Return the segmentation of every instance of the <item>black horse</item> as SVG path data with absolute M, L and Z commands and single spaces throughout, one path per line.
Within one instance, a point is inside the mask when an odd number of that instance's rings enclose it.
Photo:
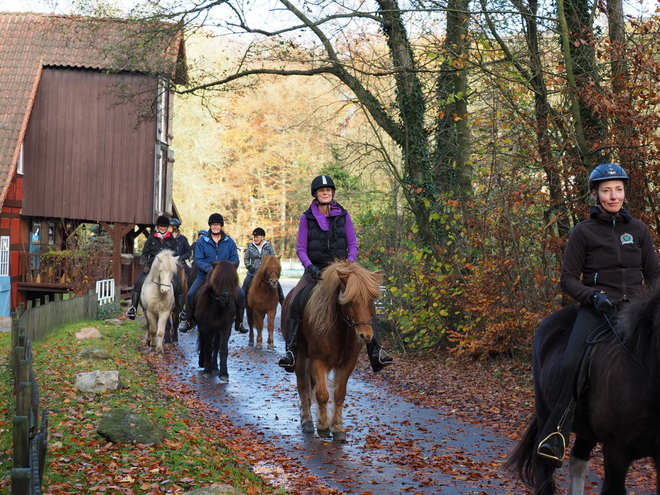
M 605 473 L 602 495 L 626 495 L 625 480 L 627 470 L 633 461 L 646 457 L 652 458 L 657 468 L 660 456 L 660 291 L 654 291 L 639 297 L 635 302 L 626 304 L 614 329 L 608 327 L 597 336 L 598 330 L 591 335 L 597 341 L 588 371 L 587 387 L 583 387 L 576 404 L 576 412 L 572 430 L 576 436 L 570 459 L 571 495 L 582 495 L 591 452 L 598 442 L 602 444 Z M 559 367 L 577 312 L 578 306 L 571 306 L 553 313 L 541 323 L 534 338 L 533 349 L 533 365 L 536 413 L 506 465 L 524 481 L 534 487 L 536 495 L 550 495 L 556 493 L 554 478 L 554 467 L 536 454 L 539 431 L 545 424 L 561 385 L 557 381 Z M 660 495 L 660 483 L 655 492 Z
M 238 275 L 236 269 L 232 263 L 227 261 L 212 263 L 213 268 L 207 276 L 205 283 L 198 290 L 194 301 L 193 320 L 198 326 L 198 341 L 199 365 L 204 368 L 203 376 L 211 376 L 214 371 L 218 370 L 218 355 L 220 358 L 220 366 L 218 374 L 220 381 L 228 382 L 227 358 L 228 354 L 228 343 L 232 327 L 236 318 L 236 303 L 238 296 Z

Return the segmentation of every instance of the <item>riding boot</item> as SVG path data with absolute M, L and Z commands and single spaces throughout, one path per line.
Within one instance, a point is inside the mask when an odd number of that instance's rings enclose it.
M 295 357 L 297 350 L 299 338 L 299 326 L 300 320 L 288 318 L 286 322 L 285 336 L 286 338 L 286 354 L 280 358 L 278 362 L 279 366 L 284 368 L 288 372 L 293 372 L 295 364 Z
M 373 336 L 371 341 L 366 346 L 372 369 L 375 373 L 381 371 L 384 367 L 393 364 L 393 358 L 385 351 L 380 347 L 380 330 L 379 321 L 376 315 L 372 315 L 372 320 Z
M 127 310 L 126 315 L 129 319 L 134 320 L 136 316 L 137 312 L 137 306 L 140 299 L 141 290 L 143 283 L 145 277 L 146 279 L 146 274 L 143 273 L 145 272 L 141 272 L 137 279 L 134 286 L 132 293 L 131 300 L 131 307 Z
M 239 298 L 236 304 L 236 308 L 237 314 L 235 322 L 235 330 L 240 333 L 244 334 L 249 332 L 249 330 L 243 321 L 243 317 L 245 309 L 245 297 L 239 297 Z M 241 288 L 240 292 L 244 294 Z
M 180 322 L 179 321 L 178 331 L 186 334 L 189 330 L 189 324 L 187 321 L 187 315 L 185 310 L 182 308 L 179 314 L 179 318 Z M 179 295 L 179 307 L 184 308 L 183 295 Z
M 537 447 L 537 455 L 543 458 L 555 467 L 560 468 L 565 457 L 566 448 L 570 439 L 570 434 L 574 417 L 575 405 L 575 400 L 571 398 L 567 407 L 561 408 L 561 399 L 560 397 L 559 407 L 556 406 L 541 432 L 541 439 Z M 553 421 L 554 415 L 559 413 L 560 417 L 558 421 Z M 556 429 L 548 433 L 548 429 L 554 424 Z

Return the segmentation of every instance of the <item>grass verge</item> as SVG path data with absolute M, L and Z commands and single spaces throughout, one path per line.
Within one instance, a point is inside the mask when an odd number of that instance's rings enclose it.
M 40 395 L 40 408 L 49 410 L 49 437 L 46 473 L 43 494 L 87 493 L 121 493 L 129 495 L 179 493 L 214 484 L 229 484 L 251 494 L 285 494 L 284 490 L 272 487 L 251 471 L 250 467 L 233 453 L 199 412 L 187 407 L 185 398 L 178 395 L 175 387 L 161 387 L 154 371 L 159 365 L 154 357 L 145 357 L 142 340 L 144 332 L 138 322 L 125 322 L 121 327 L 94 321 L 69 325 L 56 330 L 40 341 L 32 343 L 34 359 L 33 364 Z M 110 443 L 95 432 L 105 411 L 116 407 L 123 407 L 151 418 L 167 430 L 169 438 L 161 445 L 123 445 Z M 0 404 L 0 464 L 3 475 L 0 484 L 3 493 L 8 493 L 11 482 L 11 424 L 15 407 L 11 390 L 13 381 L 9 367 L 10 334 L 1 333 L 0 344 L 6 352 L 0 353 L 0 386 L 4 387 Z M 76 374 L 96 370 L 118 370 L 124 389 L 103 394 L 87 395 L 75 389 Z M 78 353 L 89 346 L 109 351 L 112 359 L 94 362 L 77 359 Z M 102 333 L 102 339 L 76 340 L 75 333 L 91 325 Z

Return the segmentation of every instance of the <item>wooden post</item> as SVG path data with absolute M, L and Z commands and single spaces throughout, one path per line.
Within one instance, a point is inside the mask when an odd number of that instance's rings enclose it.
M 28 418 L 25 416 L 14 416 L 12 421 L 13 425 L 13 464 L 14 468 L 29 468 L 29 429 Z
M 100 222 L 101 226 L 110 234 L 113 240 L 113 277 L 116 284 L 120 286 L 122 285 L 121 252 L 121 241 L 123 237 L 134 229 L 135 224 L 130 224 L 116 223 L 111 226 L 105 222 Z

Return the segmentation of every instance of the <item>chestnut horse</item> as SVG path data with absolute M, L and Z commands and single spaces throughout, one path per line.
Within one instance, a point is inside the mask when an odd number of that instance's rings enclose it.
M 143 308 L 147 323 L 146 341 L 150 351 L 155 351 L 159 355 L 164 355 L 163 342 L 166 325 L 175 304 L 175 298 L 172 282 L 179 268 L 179 264 L 173 252 L 169 250 L 163 250 L 155 257 L 150 270 L 144 281 L 139 302 Z
M 311 290 L 311 295 L 303 309 L 301 321 L 301 335 L 297 351 L 295 369 L 300 405 L 302 431 L 308 434 L 314 431 L 311 407 L 313 393 L 317 404 L 317 419 L 316 428 L 319 436 L 325 438 L 332 436 L 335 441 L 345 441 L 346 437 L 342 414 L 348 379 L 356 365 L 362 346 L 371 341 L 373 335 L 372 318 L 374 303 L 380 294 L 382 271 L 370 272 L 356 262 L 336 261 L 322 271 L 321 278 Z M 281 331 L 285 334 L 286 320 L 292 299 L 291 291 L 283 303 Z M 327 408 L 330 394 L 328 388 L 328 374 L 333 370 L 333 409 L 330 419 Z
M 268 317 L 267 327 L 268 331 L 268 339 L 267 344 L 269 349 L 274 349 L 274 342 L 273 338 L 275 317 L 279 300 L 278 283 L 281 272 L 279 257 L 275 256 L 265 256 L 259 269 L 254 276 L 246 298 L 246 310 L 249 329 L 249 345 L 254 345 L 253 325 L 256 329 L 256 346 L 261 349 L 262 343 L 262 331 L 264 324 L 264 317 Z
M 218 370 L 218 356 L 220 359 L 220 367 L 218 373 L 219 381 L 227 382 L 229 378 L 227 366 L 228 348 L 229 339 L 236 315 L 236 302 L 238 298 L 238 276 L 234 263 L 227 261 L 211 262 L 213 268 L 208 274 L 204 283 L 196 292 L 192 310 L 193 320 L 198 326 L 198 346 L 200 367 L 204 367 L 203 376 L 211 376 L 214 370 Z

